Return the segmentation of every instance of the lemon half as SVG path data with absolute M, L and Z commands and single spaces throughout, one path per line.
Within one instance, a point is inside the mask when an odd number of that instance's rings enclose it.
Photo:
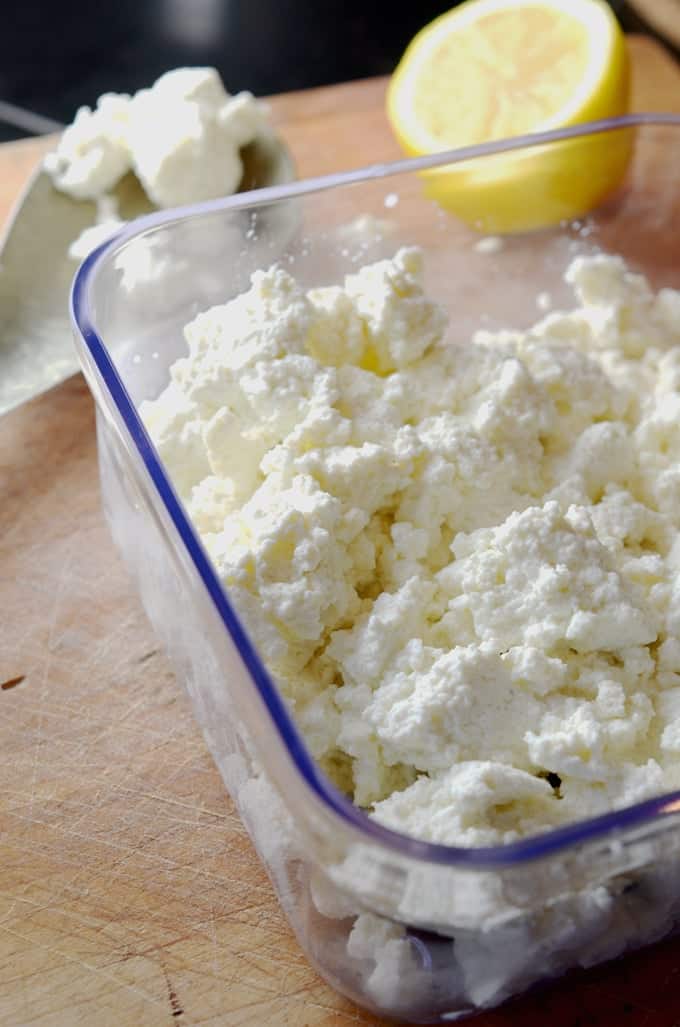
M 602 0 L 469 0 L 425 27 L 410 44 L 391 79 L 387 96 L 387 114 L 401 146 L 409 155 L 420 155 L 627 113 L 629 106 L 629 63 L 625 39 L 609 6 Z M 479 160 L 426 173 L 429 195 L 484 231 L 516 231 L 539 227 L 584 214 L 620 184 L 630 158 L 632 139 L 630 132 L 622 131 Z

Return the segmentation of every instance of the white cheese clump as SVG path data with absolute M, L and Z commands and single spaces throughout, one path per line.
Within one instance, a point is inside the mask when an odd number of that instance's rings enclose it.
M 573 310 L 550 312 L 529 331 L 478 332 L 472 340 L 456 338 L 443 310 L 424 294 L 421 253 L 403 249 L 346 277 L 343 284 L 305 290 L 280 266 L 253 275 L 250 291 L 199 315 L 185 330 L 189 354 L 173 365 L 168 389 L 141 409 L 145 422 L 230 595 L 320 763 L 340 786 L 382 824 L 428 841 L 470 846 L 499 844 L 680 787 L 680 447 L 680 292 L 653 291 L 616 256 L 577 257 L 566 272 L 577 299 Z
M 99 98 L 94 111 L 86 106 L 79 108 L 72 124 L 66 127 L 61 135 L 56 149 L 45 156 L 43 165 L 56 188 L 76 199 L 94 199 L 108 192 L 131 167 L 128 133 L 130 97 L 125 94 L 106 93 Z
M 83 230 L 80 234 L 69 246 L 68 255 L 73 260 L 82 261 L 95 249 L 107 241 L 120 229 L 127 223 L 119 217 L 117 201 L 114 196 L 106 194 L 97 199 L 97 211 L 95 224 Z
M 150 87 L 133 95 L 108 93 L 101 96 L 93 110 L 86 106 L 79 108 L 73 123 L 64 130 L 55 151 L 45 156 L 44 167 L 57 189 L 77 199 L 97 199 L 109 192 L 128 171 L 134 171 L 152 203 L 161 208 L 201 201 L 231 194 L 237 189 L 243 172 L 240 149 L 255 139 L 266 127 L 266 107 L 246 91 L 231 97 L 226 91 L 216 69 L 208 67 L 174 69 L 164 74 Z

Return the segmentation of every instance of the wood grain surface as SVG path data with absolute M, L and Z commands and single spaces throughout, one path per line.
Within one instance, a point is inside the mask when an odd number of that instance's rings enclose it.
M 195 725 L 186 700 L 157 645 L 110 540 L 100 512 L 92 404 L 83 380 L 78 377 L 0 420 L 0 1025 L 123 1027 L 208 1024 L 332 1027 L 381 1023 L 334 993 L 311 969 L 291 933 Z M 477 1027 L 623 1027 L 680 1027 L 680 941 L 674 941 L 569 979 L 474 1021 Z M 272 102 L 273 116 L 295 155 L 300 175 L 317 174 L 398 155 L 383 114 L 384 79 L 277 97 Z M 632 38 L 636 108 L 680 109 L 680 73 L 670 58 L 651 40 Z M 0 215 L 2 219 L 47 143 L 43 139 L 0 147 Z

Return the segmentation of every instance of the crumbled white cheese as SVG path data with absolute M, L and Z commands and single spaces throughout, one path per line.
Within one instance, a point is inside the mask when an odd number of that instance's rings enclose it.
M 305 290 L 280 266 L 254 274 L 250 291 L 197 317 L 186 329 L 188 355 L 174 364 L 166 392 L 142 408 L 145 421 L 232 598 L 323 768 L 373 816 L 393 829 L 450 845 L 493 845 L 627 804 L 680 785 L 680 546 L 675 541 L 680 516 L 680 292 L 654 292 L 618 258 L 601 255 L 577 258 L 566 272 L 578 300 L 573 310 L 552 311 L 528 331 L 478 332 L 472 340 L 453 338 L 443 310 L 424 294 L 420 251 L 403 249 L 331 286 Z M 394 936 L 395 968 L 401 964 L 403 942 Z
M 82 261 L 95 249 L 110 239 L 126 223 L 118 216 L 118 204 L 114 197 L 108 194 L 104 194 L 97 198 L 97 211 L 95 224 L 84 229 L 81 233 L 70 245 L 68 251 L 68 256 L 74 260 Z
M 130 97 L 126 94 L 106 93 L 99 98 L 94 111 L 86 106 L 79 108 L 73 122 L 61 134 L 56 150 L 47 154 L 43 165 L 57 189 L 77 199 L 94 199 L 108 192 L 130 168 L 131 164 L 128 136 Z
M 175 206 L 231 194 L 237 189 L 243 169 L 239 151 L 259 134 L 265 123 L 263 107 L 255 101 L 250 93 L 241 93 L 234 97 L 227 95 L 216 69 L 208 68 L 181 68 L 162 75 L 150 89 L 139 91 L 130 102 L 129 141 L 132 166 L 151 201 L 159 207 Z
M 357 918 L 348 938 L 347 951 L 350 958 L 357 961 L 357 965 L 365 972 L 367 965 L 371 967 L 364 984 L 367 993 L 379 1007 L 390 1007 L 396 994 L 402 997 L 410 993 L 415 996 L 421 993 L 425 982 L 420 963 L 403 927 L 371 914 L 363 914 Z
M 177 68 L 161 76 L 151 88 L 141 90 L 131 97 L 125 94 L 104 94 L 93 110 L 85 106 L 79 109 L 73 123 L 64 130 L 55 151 L 47 155 L 43 164 L 56 188 L 77 199 L 96 199 L 111 190 L 127 171 L 134 170 L 152 203 L 160 207 L 167 207 L 229 195 L 237 189 L 243 169 L 239 151 L 265 130 L 267 109 L 246 91 L 231 97 L 226 91 L 215 68 Z

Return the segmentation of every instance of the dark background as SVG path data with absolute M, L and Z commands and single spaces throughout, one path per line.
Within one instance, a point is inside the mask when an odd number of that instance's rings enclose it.
M 452 0 L 412 0 L 408 3 L 363 0 L 175 0 L 11 0 L 0 0 L 0 98 L 63 122 L 71 120 L 78 105 L 93 104 L 103 91 L 130 92 L 149 84 L 164 71 L 180 65 L 210 64 L 218 67 L 229 92 L 247 89 L 261 95 L 391 72 L 413 34 L 434 17 L 452 7 Z M 0 139 L 11 139 L 26 133 L 0 122 Z M 625 3 L 609 0 L 627 28 Z

